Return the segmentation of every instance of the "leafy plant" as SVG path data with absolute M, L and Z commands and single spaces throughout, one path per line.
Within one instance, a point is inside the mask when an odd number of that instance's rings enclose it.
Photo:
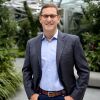
M 40 24 L 38 19 L 38 15 L 32 15 L 32 11 L 31 10 L 28 6 L 27 1 L 24 1 L 24 6 L 27 16 L 28 20 L 30 24 L 31 30 L 33 37 L 37 36 L 37 32 L 40 31 L 38 29 Z
M 24 51 L 26 47 L 27 40 L 29 40 L 29 39 L 34 37 L 37 36 L 37 32 L 38 34 L 40 24 L 38 19 L 38 15 L 32 15 L 32 12 L 30 8 L 28 7 L 27 2 L 28 1 L 24 1 L 23 3 L 24 7 L 27 17 L 21 21 L 18 22 L 19 27 L 19 31 L 16 35 L 16 37 L 17 45 L 20 51 Z
M 99 33 L 98 35 L 87 33 L 89 32 L 87 32 L 83 34 L 84 41 L 84 45 L 83 45 L 85 52 L 89 65 L 90 70 L 93 71 L 100 72 L 100 37 L 99 39 L 100 35 Z
M 99 39 L 100 35 L 100 4 L 97 0 L 97 3 L 96 1 L 94 2 L 91 0 L 83 0 L 87 2 L 87 4 L 86 8 L 83 8 L 83 16 L 81 21 L 81 25 L 82 29 L 81 33 L 79 33 L 79 35 L 81 39 L 81 41 L 85 51 L 85 54 L 87 58 L 90 70 L 93 71 L 100 72 L 100 37 Z
M 95 34 L 99 34 L 100 32 L 100 2 L 96 1 L 94 2 L 91 0 L 87 0 L 88 4 L 86 5 L 89 5 L 85 8 L 83 8 L 83 12 L 84 16 L 81 21 L 81 23 L 83 26 L 85 31 L 91 32 L 91 33 Z
M 26 19 L 23 20 L 19 22 L 18 21 L 19 29 L 19 30 L 16 35 L 16 43 L 18 47 L 18 48 L 20 51 L 24 51 L 26 47 L 27 40 L 31 38 L 32 37 L 32 33 L 30 28 L 29 21 Z
M 3 1 L 1 0 L 0 1 L 0 100 L 5 100 L 9 99 L 9 98 L 12 94 L 13 96 L 16 91 L 18 87 L 19 88 L 21 81 L 19 73 L 17 73 L 15 68 L 13 64 L 14 59 L 15 55 L 13 51 L 12 53 L 11 50 L 14 46 L 15 44 L 14 45 L 15 41 L 14 40 L 16 32 L 16 23 L 13 19 L 12 21 L 12 18 L 10 14 L 10 11 L 6 7 L 2 5 Z

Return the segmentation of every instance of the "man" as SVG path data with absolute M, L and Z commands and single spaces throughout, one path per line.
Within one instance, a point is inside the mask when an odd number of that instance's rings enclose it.
M 56 5 L 52 4 L 47 4 L 43 6 L 40 13 L 39 20 L 42 26 L 43 30 L 43 34 L 40 35 L 34 38 L 29 40 L 27 44 L 26 51 L 26 55 L 24 65 L 22 70 L 23 72 L 23 79 L 26 92 L 27 95 L 30 100 L 82 100 L 87 86 L 88 85 L 89 75 L 89 70 L 87 66 L 87 62 L 85 58 L 81 44 L 79 40 L 78 36 L 72 35 L 66 34 L 68 33 L 63 33 L 58 30 L 57 26 L 60 20 L 59 10 L 58 9 Z M 79 77 L 76 79 L 74 75 L 74 66 L 76 67 L 77 73 Z

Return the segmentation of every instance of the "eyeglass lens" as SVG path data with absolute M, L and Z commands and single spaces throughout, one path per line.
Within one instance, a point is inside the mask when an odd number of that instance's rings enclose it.
M 49 15 L 43 14 L 45 15 L 41 15 L 45 18 L 51 17 L 49 18 L 54 18 L 58 15 L 52 15 L 54 14 Z

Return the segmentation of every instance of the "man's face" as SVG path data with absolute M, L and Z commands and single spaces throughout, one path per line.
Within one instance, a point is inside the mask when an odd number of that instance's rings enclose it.
M 57 10 L 56 9 L 52 7 L 47 7 L 49 8 L 45 8 L 42 10 L 42 14 L 41 14 L 39 19 L 41 24 L 42 24 L 43 30 L 53 32 L 51 31 L 55 31 L 57 27 L 57 23 L 58 24 L 60 20 L 60 16 L 58 15 L 57 14 Z

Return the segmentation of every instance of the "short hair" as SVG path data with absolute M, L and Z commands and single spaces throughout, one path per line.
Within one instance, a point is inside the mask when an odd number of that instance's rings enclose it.
M 44 4 L 42 8 L 41 7 L 40 16 L 42 13 L 43 9 L 53 7 L 51 8 L 55 8 L 57 12 L 57 15 L 60 15 L 59 9 L 58 8 L 55 4 L 51 3 L 47 4 Z

